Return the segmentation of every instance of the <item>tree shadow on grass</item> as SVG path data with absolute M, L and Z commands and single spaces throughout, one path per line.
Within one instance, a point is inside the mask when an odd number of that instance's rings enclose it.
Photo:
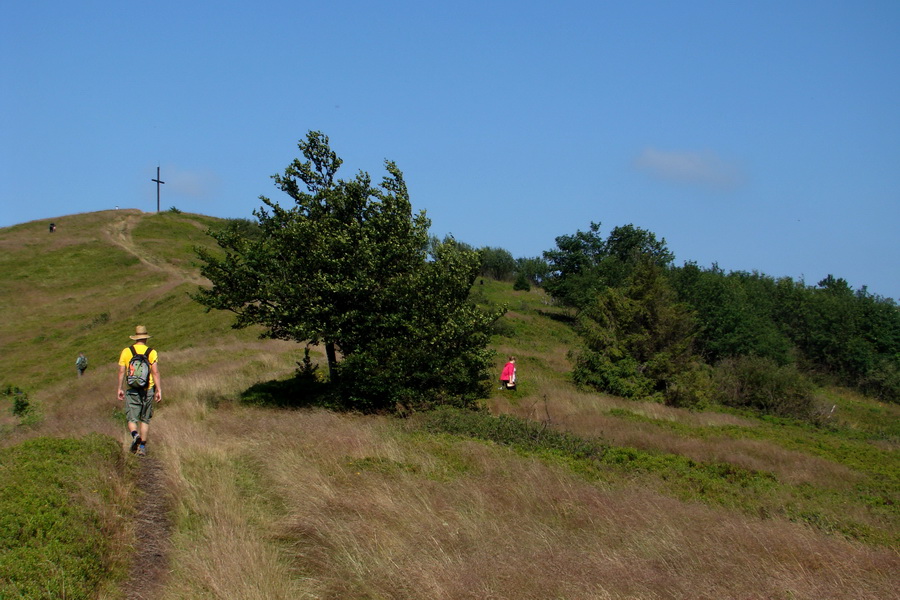
M 542 316 L 550 319 L 556 321 L 570 325 L 574 323 L 576 319 L 574 315 L 568 313 L 564 313 L 549 311 L 538 309 L 537 313 Z
M 291 378 L 280 380 L 272 380 L 255 384 L 240 394 L 240 402 L 248 405 L 277 408 L 295 408 L 318 407 L 334 409 L 339 407 L 339 396 L 335 384 L 320 376 L 318 364 L 314 364 L 310 357 L 310 352 L 307 346 L 302 362 L 297 363 L 298 368 Z
M 295 376 L 285 380 L 273 380 L 255 384 L 240 394 L 240 399 L 243 404 L 265 407 L 278 408 L 304 408 L 313 407 L 336 408 L 338 403 L 334 388 L 330 383 L 318 381 L 309 377 Z

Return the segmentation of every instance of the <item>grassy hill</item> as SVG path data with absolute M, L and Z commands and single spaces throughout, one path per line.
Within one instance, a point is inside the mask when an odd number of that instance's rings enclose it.
M 240 395 L 253 385 L 290 375 L 303 353 L 297 344 L 258 339 L 258 331 L 233 331 L 227 314 L 207 314 L 187 296 L 200 282 L 190 248 L 211 243 L 203 232 L 218 220 L 197 215 L 119 210 L 57 218 L 57 232 L 48 234 L 49 219 L 0 230 L 0 385 L 11 391 L 0 398 L 0 583 L 0 597 L 124 598 L 134 585 L 135 565 L 161 560 L 156 570 L 142 572 L 151 598 L 889 598 L 896 594 L 900 544 L 899 410 L 841 390 L 820 390 L 821 400 L 836 408 L 829 428 L 728 412 L 690 412 L 577 391 L 570 383 L 567 351 L 579 343 L 561 312 L 539 291 L 515 292 L 507 282 L 478 281 L 472 293 L 479 302 L 509 305 L 494 337 L 498 370 L 509 353 L 517 357 L 521 388 L 514 394 L 497 390 L 486 402 L 490 415 L 441 412 L 405 420 L 307 409 L 291 410 L 243 403 Z M 137 323 L 146 324 L 160 353 L 165 399 L 152 422 L 149 460 L 141 462 L 121 450 L 125 423 L 114 394 L 115 360 Z M 163 499 L 164 509 L 150 521 L 142 515 L 150 497 Z M 80 350 L 91 359 L 87 374 L 78 380 L 73 363 Z

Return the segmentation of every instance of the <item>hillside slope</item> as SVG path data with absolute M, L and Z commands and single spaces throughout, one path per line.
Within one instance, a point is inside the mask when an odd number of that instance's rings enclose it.
M 251 385 L 290 375 L 303 350 L 295 344 L 257 339 L 257 331 L 232 331 L 228 314 L 206 314 L 186 296 L 200 282 L 190 248 L 210 242 L 202 232 L 219 221 L 198 215 L 109 211 L 58 218 L 56 234 L 46 232 L 49 219 L 0 230 L 0 383 L 27 389 L 37 414 L 26 426 L 10 415 L 10 399 L 0 399 L 0 448 L 39 436 L 77 437 L 96 432 L 122 441 L 124 429 L 114 396 L 115 357 L 138 321 L 147 325 L 160 352 L 167 397 L 153 420 L 150 450 L 162 473 L 170 503 L 165 563 L 156 580 L 158 598 L 886 598 L 895 593 L 900 529 L 898 510 L 898 410 L 835 389 L 821 392 L 838 407 L 833 428 L 818 431 L 799 424 L 719 412 L 695 413 L 581 392 L 569 384 L 567 352 L 578 343 L 565 317 L 540 291 L 514 292 L 508 283 L 477 281 L 474 299 L 510 307 L 494 337 L 498 369 L 508 354 L 517 356 L 521 383 L 515 395 L 497 390 L 486 403 L 493 414 L 515 414 L 537 424 L 532 430 L 497 418 L 448 416 L 443 422 L 421 416 L 410 420 L 246 405 L 239 398 Z M 139 532 L 126 507 L 140 502 L 137 461 L 123 455 L 123 507 L 103 518 L 136 541 Z M 73 359 L 83 349 L 92 361 L 85 378 L 76 379 Z M 595 452 L 550 432 L 575 433 L 595 444 Z M 104 597 L 121 597 L 120 574 L 111 573 Z M 105 502 L 83 491 L 87 506 Z
M 6 353 L 0 367 L 0 381 L 27 387 L 40 387 L 62 381 L 74 372 L 74 360 L 80 350 L 86 353 L 94 366 L 115 361 L 124 334 L 140 322 L 163 335 L 160 341 L 170 348 L 190 347 L 203 338 L 229 333 L 226 315 L 207 315 L 186 296 L 201 282 L 197 270 L 192 264 L 192 246 L 210 244 L 204 230 L 218 221 L 210 218 L 169 213 L 145 214 L 135 210 L 119 210 L 77 215 L 55 219 L 56 233 L 48 233 L 47 222 L 37 221 L 0 230 L 0 269 L 2 273 L 0 342 Z M 71 356 L 72 370 L 46 364 L 45 357 Z

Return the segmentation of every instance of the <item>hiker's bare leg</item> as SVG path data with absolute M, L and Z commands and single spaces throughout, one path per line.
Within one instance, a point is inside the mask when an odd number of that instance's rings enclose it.
M 148 438 L 149 428 L 149 423 L 140 422 L 139 434 L 142 441 L 146 442 Z

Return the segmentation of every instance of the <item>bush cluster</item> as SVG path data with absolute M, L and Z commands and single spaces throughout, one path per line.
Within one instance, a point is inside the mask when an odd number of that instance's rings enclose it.
M 30 403 L 26 392 L 16 386 L 6 385 L 1 394 L 13 400 L 12 409 L 12 414 L 17 417 L 22 418 L 26 416 L 31 409 Z
M 714 378 L 719 399 L 722 403 L 733 407 L 754 409 L 767 414 L 804 419 L 811 419 L 815 413 L 815 404 L 812 383 L 792 365 L 779 365 L 769 358 L 745 356 L 736 358 L 725 359 L 716 367 Z

